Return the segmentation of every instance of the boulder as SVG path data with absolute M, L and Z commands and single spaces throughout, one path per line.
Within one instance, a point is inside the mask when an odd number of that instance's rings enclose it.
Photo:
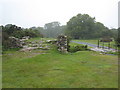
M 23 44 L 20 40 L 20 39 L 13 37 L 9 37 L 10 43 L 11 41 L 10 46 L 12 48 L 20 48 L 24 46 L 21 44 Z

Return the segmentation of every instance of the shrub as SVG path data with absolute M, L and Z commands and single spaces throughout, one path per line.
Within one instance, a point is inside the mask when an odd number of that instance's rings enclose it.
M 87 45 L 84 46 L 78 45 L 75 46 L 70 46 L 70 50 L 68 51 L 72 52 L 83 51 L 89 50 L 87 48 Z

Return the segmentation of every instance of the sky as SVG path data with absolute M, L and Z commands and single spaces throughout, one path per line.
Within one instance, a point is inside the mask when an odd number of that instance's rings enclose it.
M 120 1 L 120 0 L 0 0 L 0 25 L 13 24 L 14 24 L 21 27 L 28 28 L 35 26 L 36 27 L 42 27 L 47 23 L 49 23 L 54 21 L 58 21 L 62 24 L 60 25 L 66 25 L 67 22 L 74 16 L 75 16 L 80 13 L 83 14 L 88 14 L 92 17 L 95 17 L 97 22 L 99 22 L 103 23 L 106 27 L 111 28 L 118 28 L 118 1 Z

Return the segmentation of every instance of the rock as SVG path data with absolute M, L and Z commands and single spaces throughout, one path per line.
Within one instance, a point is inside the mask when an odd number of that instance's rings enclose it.
M 27 47 L 20 50 L 21 51 L 29 51 L 39 48 L 37 47 Z
M 25 36 L 21 38 L 23 39 L 21 40 L 27 40 L 31 38 L 29 36 Z
M 10 46 L 12 48 L 20 48 L 24 46 L 21 44 L 23 44 L 20 40 L 20 39 L 13 37 L 9 37 L 11 43 Z
M 67 36 L 61 35 L 59 35 L 57 39 L 57 43 L 58 51 L 62 52 L 63 53 L 67 53 L 68 52 L 67 48 L 68 50 L 68 43 Z
M 10 46 L 12 48 L 22 48 L 24 44 L 25 46 L 27 43 L 28 42 L 24 42 L 29 39 L 29 36 L 22 37 L 22 39 L 20 39 L 12 36 L 10 37 L 9 38 L 11 43 Z
M 46 40 L 46 43 L 48 43 L 54 44 L 58 41 L 56 40 Z
M 51 40 L 46 40 L 47 43 L 51 43 Z

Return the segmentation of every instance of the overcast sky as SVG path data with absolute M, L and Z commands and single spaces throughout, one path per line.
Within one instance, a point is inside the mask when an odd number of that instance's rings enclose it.
M 59 21 L 61 24 L 62 25 L 66 25 L 66 22 L 68 22 L 70 18 L 77 15 L 78 13 L 85 14 L 89 14 L 91 17 L 95 17 L 97 21 L 102 23 L 106 26 L 110 28 L 118 28 L 118 1 L 120 0 L 0 0 L 0 24 L 3 25 L 10 24 L 14 24 L 22 27 L 27 28 L 35 26 L 37 27 L 40 26 L 44 26 L 44 24 L 55 21 Z

